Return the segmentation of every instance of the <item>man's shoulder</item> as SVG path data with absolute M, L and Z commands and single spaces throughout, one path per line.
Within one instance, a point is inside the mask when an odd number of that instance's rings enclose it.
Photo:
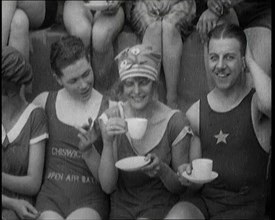
M 189 121 L 194 132 L 197 134 L 199 133 L 199 114 L 200 104 L 200 100 L 197 101 L 193 104 L 191 106 L 187 111 L 186 114 L 187 118 Z
M 189 116 L 187 115 L 192 115 L 199 112 L 200 102 L 200 100 L 198 100 L 190 106 L 186 113 L 187 117 Z

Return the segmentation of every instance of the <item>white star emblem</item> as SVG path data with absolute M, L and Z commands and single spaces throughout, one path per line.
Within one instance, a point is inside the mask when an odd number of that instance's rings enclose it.
M 217 143 L 215 144 L 221 143 L 219 142 L 224 142 L 226 145 L 227 141 L 226 143 L 226 138 L 227 138 L 229 134 L 223 133 L 221 129 L 219 133 L 219 134 L 213 136 L 216 138 L 217 138 Z

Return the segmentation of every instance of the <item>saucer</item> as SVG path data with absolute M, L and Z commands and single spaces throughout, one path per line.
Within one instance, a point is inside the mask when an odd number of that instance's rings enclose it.
M 116 162 L 115 165 L 118 168 L 122 170 L 130 172 L 139 170 L 141 168 L 147 164 L 150 163 L 150 160 L 146 161 L 144 156 L 132 156 L 134 157 L 130 157 L 124 158 Z
M 189 175 L 187 174 L 185 170 L 182 174 L 182 176 L 189 180 L 191 182 L 198 184 L 203 184 L 208 183 L 212 181 L 218 177 L 218 173 L 213 171 L 212 170 L 211 177 L 207 179 L 200 179 L 196 178 L 193 176 L 191 175 L 193 174 Z

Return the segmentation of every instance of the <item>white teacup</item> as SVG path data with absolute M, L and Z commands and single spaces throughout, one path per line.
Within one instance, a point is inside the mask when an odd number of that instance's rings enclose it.
M 141 139 L 144 135 L 147 127 L 148 121 L 147 119 L 143 118 L 129 118 L 125 119 L 127 123 L 128 129 L 129 135 L 130 133 L 131 138 L 136 139 Z
M 199 158 L 201 159 L 196 159 L 192 161 L 192 176 L 193 176 L 198 179 L 207 179 L 211 178 L 212 171 L 213 167 L 213 160 L 204 158 Z

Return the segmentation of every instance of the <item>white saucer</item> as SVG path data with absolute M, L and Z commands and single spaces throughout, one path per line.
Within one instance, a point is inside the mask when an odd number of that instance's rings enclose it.
M 144 156 L 132 156 L 134 157 L 130 157 L 124 158 L 116 162 L 115 165 L 118 168 L 122 170 L 130 172 L 132 171 L 136 171 L 138 170 L 150 162 L 150 160 L 146 161 Z
M 212 181 L 216 178 L 218 177 L 218 173 L 213 171 L 212 170 L 211 177 L 208 179 L 200 179 L 196 178 L 193 176 L 191 175 L 193 174 L 189 175 L 187 174 L 185 170 L 182 174 L 182 176 L 189 180 L 191 182 L 199 184 L 203 184 L 208 183 Z
M 106 1 L 102 1 L 103 0 L 99 1 L 94 1 L 84 2 L 84 5 L 91 10 L 95 11 L 99 11 L 106 10 L 109 6 L 108 2 Z

